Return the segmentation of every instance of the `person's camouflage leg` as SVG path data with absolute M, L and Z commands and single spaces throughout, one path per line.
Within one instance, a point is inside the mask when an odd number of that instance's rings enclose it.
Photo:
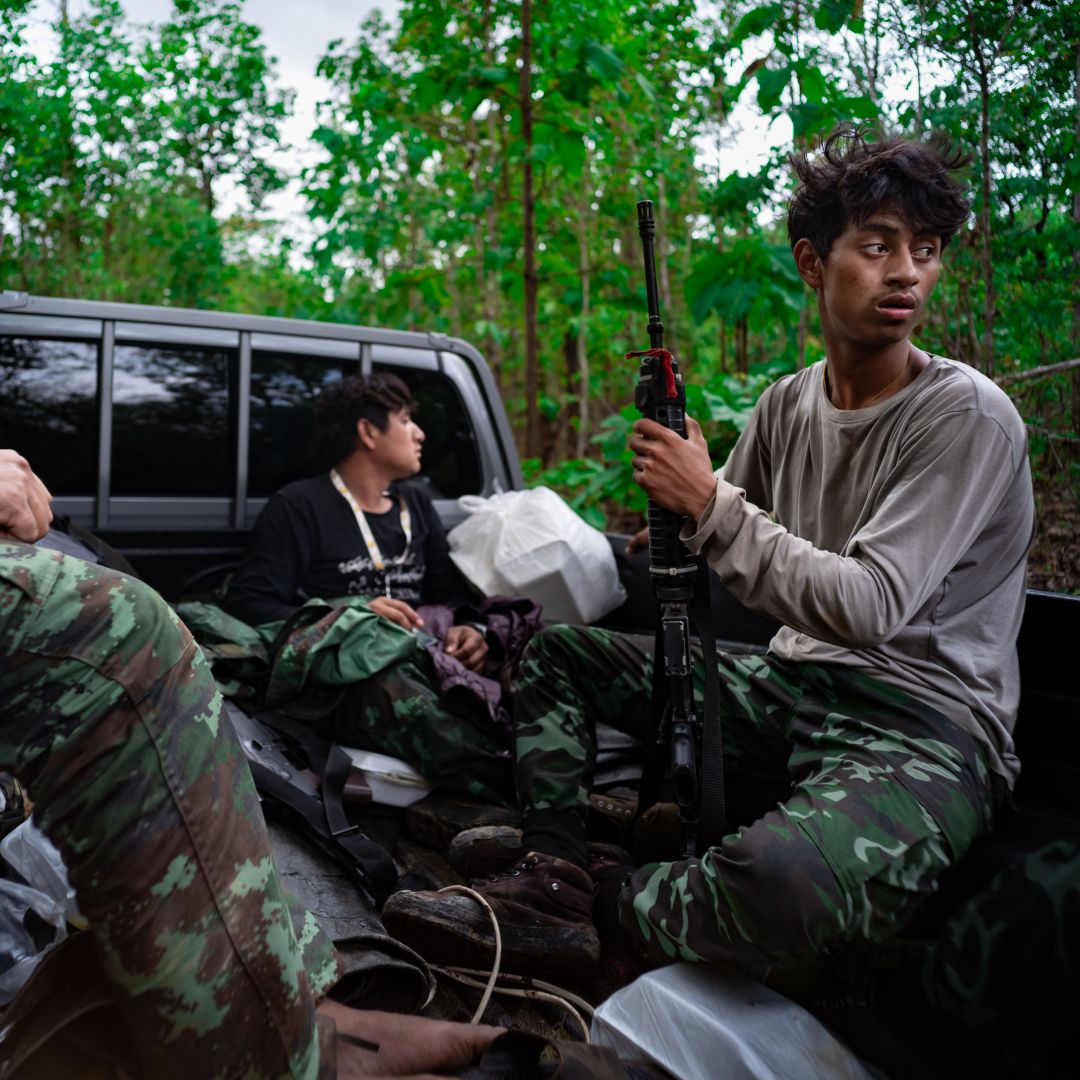
M 547 627 L 527 644 L 513 683 L 515 781 L 522 812 L 575 809 L 584 815 L 588 806 L 589 786 L 596 759 L 596 724 L 602 722 L 640 738 L 647 728 L 651 695 L 653 639 L 616 633 L 593 628 L 557 624 Z
M 434 687 L 432 666 L 425 655 L 417 659 L 399 662 L 366 680 L 356 690 L 351 699 L 354 715 L 337 721 L 336 736 L 343 743 L 386 754 L 408 762 L 438 789 L 498 805 L 514 804 L 513 780 L 509 748 L 468 718 L 456 714 L 443 703 Z
M 784 663 L 773 658 L 721 656 L 725 733 L 750 724 L 783 750 L 776 763 L 790 788 L 783 802 L 696 859 L 654 864 L 638 869 L 622 896 L 619 915 L 624 929 L 646 946 L 654 960 L 681 959 L 728 963 L 758 978 L 796 969 L 848 944 L 880 942 L 896 933 L 935 886 L 939 875 L 961 857 L 975 839 L 990 827 L 996 798 L 980 744 L 945 717 L 877 681 L 843 668 Z
M 26 782 L 43 829 L 61 850 L 108 978 L 148 1076 L 314 1077 L 320 1064 L 314 1017 L 315 994 L 327 988 L 339 974 L 332 954 L 309 977 L 276 875 L 256 793 L 204 659 L 188 633 L 156 593 L 132 578 L 26 545 L 0 544 L 0 634 L 5 646 L 0 674 L 0 763 Z M 314 923 L 303 934 L 315 938 Z
M 1080 988 L 1080 842 L 1063 838 L 1027 855 L 1000 873 L 944 925 L 935 947 L 924 961 L 917 993 L 942 1032 L 979 1060 L 979 1075 L 1001 1077 L 1051 1076 L 1071 1051 L 1076 1005 Z M 902 1006 L 892 1014 L 898 1031 L 907 1027 Z
M 908 955 L 900 964 L 874 965 L 851 1004 L 818 1014 L 864 1057 L 900 1080 L 932 1080 L 972 1075 L 989 1080 L 1042 1080 L 1073 1075 L 1073 1028 L 1080 985 L 1080 828 L 1075 820 L 1058 816 L 1051 826 L 1060 838 L 1042 841 L 1006 827 L 1007 842 L 997 853 L 998 857 L 1030 842 L 1035 845 L 1025 853 L 1014 855 L 990 880 L 966 896 L 929 938 L 912 938 Z M 1040 835 L 1052 819 L 1046 818 L 1036 828 Z M 860 1046 L 869 1027 L 873 1037 Z

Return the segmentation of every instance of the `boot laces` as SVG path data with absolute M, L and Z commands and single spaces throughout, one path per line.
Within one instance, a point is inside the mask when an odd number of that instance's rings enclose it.
M 482 884 L 495 882 L 515 876 L 519 876 L 523 872 L 527 872 L 533 869 L 537 865 L 537 860 L 531 858 L 527 858 L 502 871 L 489 874 L 483 877 L 471 879 L 471 880 Z

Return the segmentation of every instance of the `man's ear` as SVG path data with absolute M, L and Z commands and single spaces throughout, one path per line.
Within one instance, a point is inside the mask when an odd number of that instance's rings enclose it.
M 375 436 L 377 429 L 372 422 L 364 418 L 357 421 L 357 432 L 358 446 L 362 446 L 368 450 L 373 450 L 375 446 Z
M 805 237 L 799 239 L 793 249 L 793 255 L 798 272 L 802 278 L 812 289 L 817 290 L 822 284 L 822 272 L 823 261 L 816 251 L 811 241 Z

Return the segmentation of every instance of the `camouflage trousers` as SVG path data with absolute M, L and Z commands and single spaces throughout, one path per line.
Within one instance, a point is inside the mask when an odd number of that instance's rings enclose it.
M 356 686 L 348 698 L 348 709 L 339 711 L 334 735 L 345 744 L 379 752 L 405 760 L 437 788 L 496 805 L 514 804 L 513 774 L 508 736 L 494 731 L 480 716 L 466 716 L 450 707 L 436 690 L 434 668 L 426 654 L 422 653 L 414 660 L 399 661 Z
M 160 1077 L 315 1077 L 320 1059 L 314 1012 L 315 998 L 339 976 L 336 954 L 312 945 L 321 935 L 311 915 L 302 920 L 298 939 L 271 858 L 269 840 L 251 777 L 201 653 L 182 624 L 154 591 L 133 579 L 61 554 L 15 543 L 0 543 L 0 767 L 17 775 L 33 796 L 37 822 L 62 852 L 100 960 L 145 1075 Z M 309 971 L 300 945 L 312 946 Z
M 636 870 L 620 900 L 620 924 L 658 963 L 674 959 L 727 963 L 761 979 L 770 971 L 799 970 L 851 945 L 879 942 L 892 936 L 936 886 L 937 878 L 991 825 L 996 799 L 981 745 L 951 720 L 895 689 L 846 667 L 788 663 L 770 657 L 721 655 L 721 709 L 729 835 L 699 858 L 651 864 Z M 600 721 L 640 738 L 647 732 L 651 695 L 653 640 L 594 629 L 553 625 L 532 639 L 523 657 L 514 694 L 516 778 L 522 811 L 584 808 L 595 758 L 595 724 Z M 698 652 L 694 682 L 701 697 L 704 669 Z
M 922 1046 L 928 1058 L 941 1063 L 946 1050 L 955 1058 L 948 1074 L 1009 1078 L 1071 1075 L 1073 1067 L 1060 1064 L 1073 1056 L 1072 1032 L 1080 983 L 1080 846 L 1075 823 L 1069 824 L 1070 837 L 1062 837 L 1026 854 L 998 873 L 981 892 L 964 904 L 945 925 L 916 972 L 882 973 L 877 1005 Z

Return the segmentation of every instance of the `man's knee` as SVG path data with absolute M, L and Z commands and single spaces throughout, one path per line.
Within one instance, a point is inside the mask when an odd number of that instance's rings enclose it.
M 581 634 L 580 628 L 565 624 L 554 624 L 544 627 L 528 641 L 522 655 L 522 664 L 531 659 L 563 654 L 569 650 Z

